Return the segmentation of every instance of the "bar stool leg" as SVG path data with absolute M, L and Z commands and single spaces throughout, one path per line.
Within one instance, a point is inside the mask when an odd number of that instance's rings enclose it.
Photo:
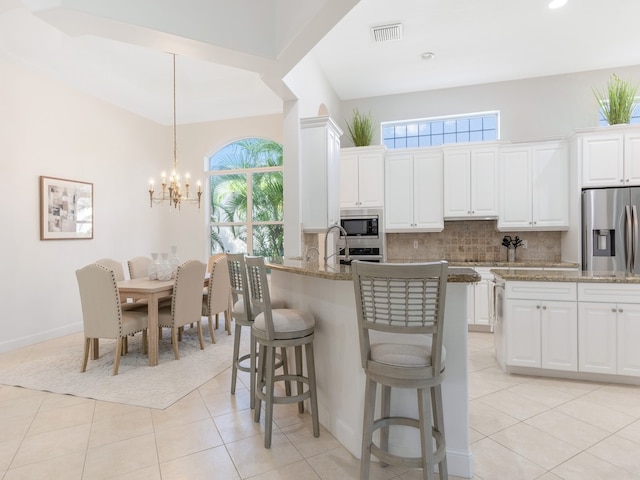
M 283 374 L 288 375 L 289 374 L 287 354 L 286 347 L 281 347 L 281 351 L 280 356 L 282 362 Z M 287 396 L 291 396 L 291 381 L 286 379 L 285 384 L 285 393 Z
M 302 363 L 302 346 L 296 346 L 295 351 L 296 371 L 297 375 L 302 375 L 303 370 Z M 303 393 L 303 382 L 297 382 L 297 394 L 299 395 Z M 304 413 L 304 402 L 300 401 L 298 404 L 298 413 Z
M 381 392 L 381 418 L 390 418 L 391 391 L 391 387 L 382 385 Z M 381 449 L 385 451 L 389 451 L 389 425 L 380 428 L 380 445 Z M 387 466 L 387 464 L 383 462 L 380 462 L 381 466 Z
M 433 412 L 433 416 L 434 428 L 444 437 L 444 427 L 443 404 L 441 383 L 431 388 L 431 393 Z M 448 479 L 448 473 L 447 458 L 445 454 L 443 459 L 438 463 L 440 479 Z M 436 444 L 436 448 L 440 448 L 440 444 Z M 440 443 L 447 443 L 444 441 Z
M 254 422 L 260 422 L 262 399 L 258 396 L 258 392 L 262 392 L 265 384 L 265 352 L 266 348 L 264 345 L 260 345 L 259 349 L 258 358 L 258 364 L 256 382 L 255 406 L 254 415 Z
M 309 383 L 310 395 L 310 405 L 312 417 L 313 429 L 314 437 L 319 437 L 320 433 L 317 397 L 314 354 L 313 347 L 313 343 L 311 342 L 306 344 L 306 351 L 305 351 L 307 363 L 307 375 Z
M 275 363 L 275 347 L 267 347 L 265 363 L 266 372 L 265 389 L 265 438 L 264 445 L 268 450 L 271 446 L 272 427 L 273 417 L 273 411 Z
M 256 392 L 256 384 L 257 380 L 256 375 L 256 355 L 257 343 L 252 331 L 250 333 L 250 407 L 251 409 L 255 408 Z
M 232 370 L 231 389 L 231 394 L 235 394 L 237 377 L 238 373 L 238 364 L 240 344 L 241 329 L 242 329 L 241 325 L 236 323 L 234 339 L 233 358 Z
M 422 464 L 423 476 L 423 480 L 435 480 L 434 467 L 434 455 L 432 435 L 431 422 L 432 405 L 430 393 L 425 391 L 425 389 L 417 389 L 419 417 L 419 428 L 421 443 Z
M 373 437 L 373 426 L 377 384 L 376 382 L 367 377 L 365 389 L 365 399 L 363 423 L 362 446 L 361 457 L 360 480 L 369 480 L 369 476 L 371 456 L 371 445 Z

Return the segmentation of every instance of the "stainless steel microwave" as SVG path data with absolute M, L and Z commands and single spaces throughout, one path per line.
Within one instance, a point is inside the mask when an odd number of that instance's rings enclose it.
M 341 210 L 340 224 L 346 233 L 349 240 L 353 237 L 360 238 L 379 238 L 382 234 L 383 225 L 382 224 L 382 209 L 355 209 L 351 210 Z
M 341 236 L 336 243 L 336 248 L 339 253 L 338 257 L 341 263 L 347 263 L 351 260 L 357 259 L 369 261 L 380 262 L 384 261 L 386 257 L 385 250 L 386 245 L 384 232 L 383 209 L 342 209 L 340 224 L 347 234 L 347 236 Z M 349 256 L 345 258 L 345 248 L 349 248 Z

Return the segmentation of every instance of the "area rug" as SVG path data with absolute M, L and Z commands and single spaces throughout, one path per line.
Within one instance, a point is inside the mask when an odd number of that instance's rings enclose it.
M 165 332 L 159 347 L 159 364 L 153 368 L 148 365 L 148 357 L 141 352 L 141 334 L 129 339 L 129 349 L 127 354 L 121 357 L 118 375 L 112 376 L 115 341 L 100 340 L 100 359 L 89 360 L 86 372 L 80 373 L 83 350 L 81 334 L 77 336 L 78 342 L 61 348 L 44 350 L 19 364 L 4 367 L 0 366 L 0 384 L 125 404 L 160 409 L 165 409 L 231 366 L 233 347 L 233 337 L 220 330 L 216 332 L 217 344 L 212 344 L 205 328 L 205 349 L 200 351 L 196 330 L 187 328 L 179 345 L 180 359 L 175 360 L 168 332 Z

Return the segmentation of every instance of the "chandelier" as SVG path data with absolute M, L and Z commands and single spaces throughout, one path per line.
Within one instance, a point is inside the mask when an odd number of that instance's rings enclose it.
M 160 204 L 165 202 L 169 202 L 169 208 L 180 210 L 183 203 L 188 203 L 197 204 L 200 209 L 202 191 L 202 187 L 200 181 L 197 182 L 197 189 L 196 196 L 190 197 L 190 177 L 188 172 L 184 177 L 184 185 L 182 185 L 180 176 L 177 167 L 177 135 L 176 112 L 176 55 L 172 53 L 173 63 L 173 168 L 169 179 L 164 171 L 161 173 L 161 195 L 155 195 L 154 180 L 150 180 L 148 192 L 150 201 L 150 208 L 155 204 Z

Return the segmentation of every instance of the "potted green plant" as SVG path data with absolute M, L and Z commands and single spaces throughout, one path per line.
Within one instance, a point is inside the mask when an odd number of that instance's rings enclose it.
M 369 146 L 373 140 L 374 132 L 373 118 L 370 113 L 366 115 L 360 113 L 358 109 L 354 108 L 352 122 L 347 122 L 348 131 L 354 146 Z
M 622 124 L 629 123 L 636 104 L 636 94 L 638 89 L 638 85 L 629 81 L 621 79 L 617 74 L 612 74 L 611 78 L 607 85 L 606 91 L 594 90 L 594 94 L 603 113 L 609 125 Z

